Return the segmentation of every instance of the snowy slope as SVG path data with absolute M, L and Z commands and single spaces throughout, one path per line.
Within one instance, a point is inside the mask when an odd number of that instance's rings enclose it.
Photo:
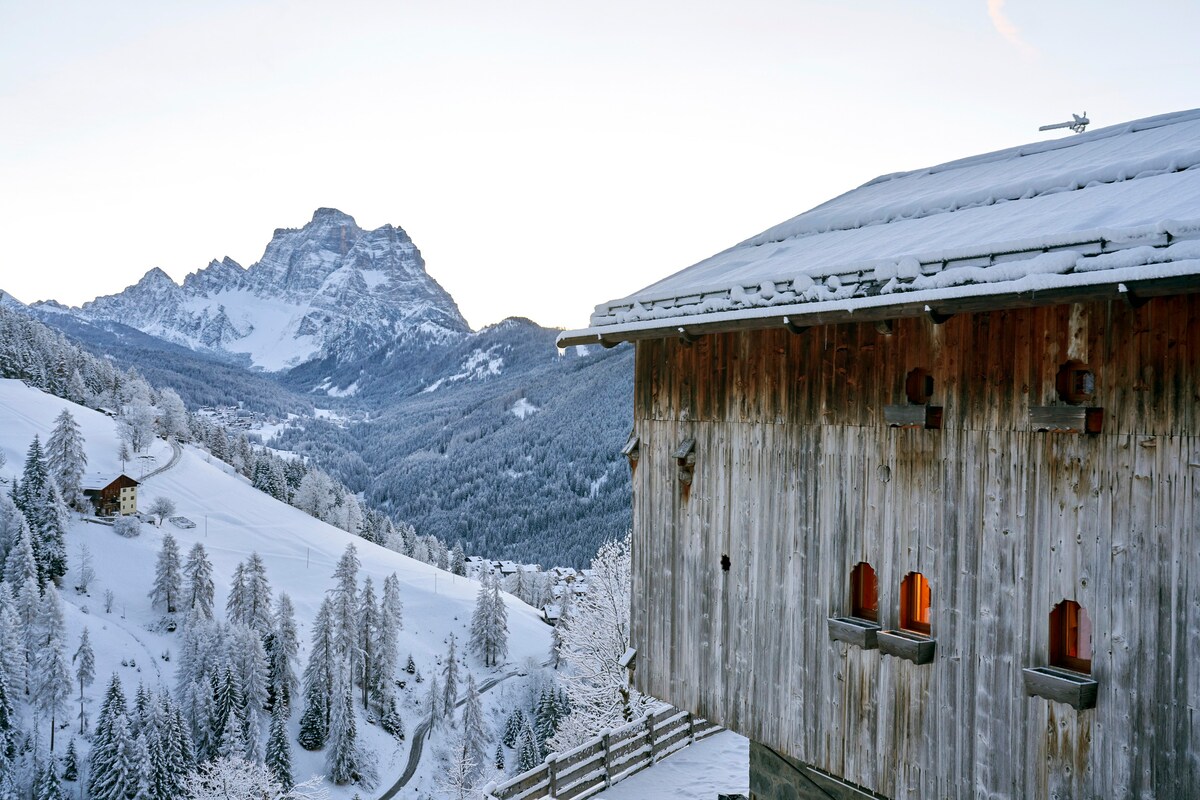
M 203 543 L 215 568 L 217 609 L 224 610 L 229 578 L 237 564 L 254 550 L 263 557 L 274 592 L 287 591 L 295 604 L 301 644 L 301 668 L 307 657 L 309 629 L 339 556 L 350 541 L 356 545 L 362 564 L 360 579 L 370 574 L 377 588 L 394 571 L 402 584 L 405 628 L 400 635 L 400 663 L 411 653 L 424 676 L 434 674 L 452 630 L 464 644 L 478 584 L 405 557 L 345 533 L 257 491 L 225 465 L 196 449 L 186 448 L 179 465 L 147 481 L 139 490 L 139 505 L 144 509 L 159 494 L 175 500 L 178 513 L 198 523 L 192 530 L 171 529 L 185 555 L 195 541 Z M 174 665 L 160 657 L 178 648 L 181 635 L 164 632 L 148 598 L 162 531 L 145 524 L 140 538 L 124 540 L 107 527 L 75 520 L 67 537 L 72 569 L 63 580 L 71 653 L 84 626 L 89 626 L 97 656 L 97 682 L 89 689 L 93 716 L 109 674 L 119 672 L 129 694 L 140 680 L 174 687 Z M 90 471 L 119 471 L 115 422 L 108 417 L 28 387 L 16 380 L 0 380 L 0 451 L 8 458 L 0 476 L 9 479 L 20 471 L 29 442 L 36 433 L 45 441 L 61 408 L 68 407 L 79 423 L 86 441 Z M 534 610 L 506 594 L 510 635 L 509 664 L 485 671 L 472 656 L 467 660 L 478 681 L 511 671 L 531 658 L 541 663 L 548 651 L 550 630 Z M 359 732 L 377 755 L 382 790 L 403 772 L 409 741 L 397 743 L 374 726 L 360 721 Z M 98 577 L 87 597 L 73 591 L 79 542 L 89 543 Z M 297 777 L 324 771 L 324 753 L 308 753 L 295 744 L 297 712 L 293 716 L 293 756 Z M 410 733 L 420 720 L 417 705 L 428 685 L 410 683 L 402 694 L 404 725 Z M 436 769 L 432 752 L 438 743 L 435 735 L 411 786 L 430 786 Z M 520 695 L 516 679 L 483 697 L 492 704 Z M 169 460 L 171 448 L 159 440 L 151 451 L 160 466 Z M 104 590 L 112 590 L 117 600 L 112 614 L 103 613 Z M 352 797 L 353 788 L 336 788 L 334 797 Z M 137 478 L 141 466 L 130 466 L 126 471 Z M 507 708 L 491 710 L 493 714 L 507 713 Z M 137 666 L 121 666 L 131 658 Z

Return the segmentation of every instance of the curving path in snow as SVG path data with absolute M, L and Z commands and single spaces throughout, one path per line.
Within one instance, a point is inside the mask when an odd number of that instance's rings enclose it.
M 409 753 L 408 763 L 404 772 L 394 785 L 381 796 L 378 800 L 390 800 L 409 782 L 416 773 L 423 751 L 424 741 L 429 732 L 431 720 L 425 719 L 414 729 L 412 743 Z M 524 673 L 520 671 L 513 671 L 503 675 L 488 679 L 479 686 L 478 690 L 481 695 L 503 682 Z M 462 706 L 466 700 L 465 696 L 454 703 L 456 708 Z
M 175 467 L 179 462 L 183 454 L 183 448 L 175 439 L 168 442 L 172 449 L 172 456 L 168 463 L 143 476 L 140 483 L 144 483 L 151 478 Z

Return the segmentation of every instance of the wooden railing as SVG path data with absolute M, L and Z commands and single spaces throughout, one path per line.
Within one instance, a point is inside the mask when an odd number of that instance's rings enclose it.
M 570 751 L 550 754 L 542 765 L 497 784 L 493 783 L 483 788 L 486 800 L 540 800 L 545 797 L 560 800 L 582 800 L 634 774 L 691 743 L 722 730 L 719 726 L 673 707 L 648 715 L 597 737 Z

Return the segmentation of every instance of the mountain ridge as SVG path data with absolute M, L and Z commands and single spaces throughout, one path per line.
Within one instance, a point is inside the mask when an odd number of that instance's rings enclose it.
M 318 208 L 310 221 L 300 228 L 277 228 L 259 260 L 247 268 L 228 257 L 213 261 L 177 283 L 159 267 L 150 268 L 137 282 L 117 293 L 101 296 L 73 308 L 51 300 L 31 304 L 34 310 L 66 313 L 91 322 L 116 322 L 194 350 L 218 354 L 266 371 L 281 372 L 315 358 L 350 359 L 367 355 L 382 346 L 398 342 L 419 345 L 456 338 L 471 332 L 452 297 L 427 273 L 422 255 L 403 228 L 387 224 L 373 230 L 362 230 L 350 215 L 333 208 Z

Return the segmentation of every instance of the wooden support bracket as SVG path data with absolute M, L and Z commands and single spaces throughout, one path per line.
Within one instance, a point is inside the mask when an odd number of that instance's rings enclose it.
M 791 333 L 799 335 L 808 331 L 810 326 L 797 325 L 790 317 L 786 316 L 783 319 L 783 324 Z
M 927 304 L 924 309 L 926 315 L 934 325 L 939 325 L 943 324 L 955 315 L 952 313 L 942 313 L 937 311 Z

